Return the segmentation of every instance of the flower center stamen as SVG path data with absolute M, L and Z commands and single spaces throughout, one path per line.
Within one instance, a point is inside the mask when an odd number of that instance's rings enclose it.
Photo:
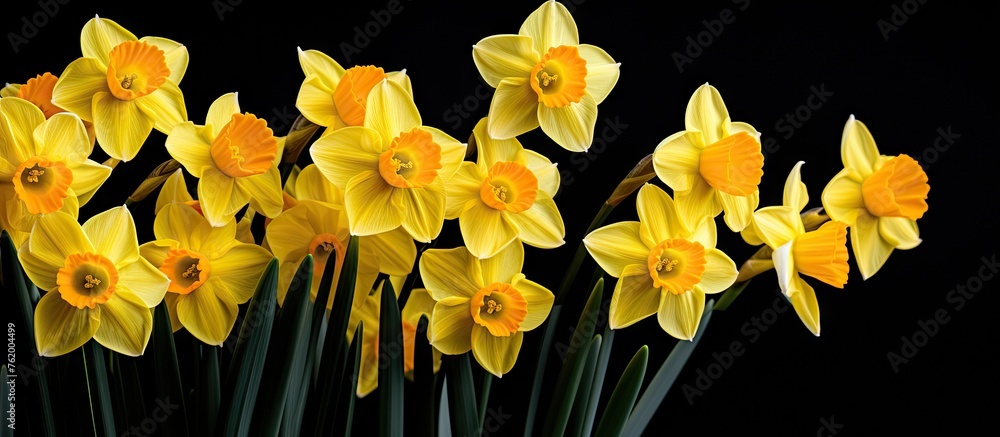
M 438 175 L 437 171 L 441 169 L 441 146 L 434 142 L 432 134 L 419 128 L 415 128 L 401 134 L 393 139 L 388 149 L 379 156 L 379 171 L 384 180 L 391 185 L 398 188 L 419 188 L 431 184 Z
M 84 288 L 89 289 L 95 288 L 96 286 L 100 285 L 102 281 L 96 278 L 90 274 L 86 274 L 85 279 Z
M 113 295 L 119 276 L 117 269 L 111 261 L 102 255 L 87 252 L 69 255 L 56 275 L 57 290 L 65 301 L 79 309 L 86 307 L 92 309 L 97 305 L 105 303 Z
M 470 301 L 471 313 L 475 322 L 481 326 L 487 328 L 492 335 L 506 337 L 518 331 L 527 314 L 527 302 L 518 290 L 509 284 L 503 283 L 493 283 L 477 291 Z
M 23 162 L 17 168 L 11 180 L 14 186 L 14 190 L 18 197 L 25 205 L 31 214 L 43 214 L 52 212 L 62 208 L 64 200 L 68 195 L 70 186 L 73 181 L 73 171 L 60 161 L 50 161 L 44 157 L 32 157 Z
M 480 193 L 481 200 L 492 208 L 513 213 L 518 213 L 530 209 L 534 204 L 537 197 L 538 182 L 537 178 L 530 169 L 516 162 L 497 162 L 491 168 L 481 184 Z
M 663 289 L 677 295 L 683 294 L 700 282 L 706 265 L 704 248 L 699 242 L 693 242 L 683 239 L 670 239 L 662 242 L 652 248 L 648 257 L 648 268 L 655 287 Z
M 539 102 L 550 108 L 557 108 L 580 102 L 586 91 L 586 79 L 587 73 L 586 60 L 581 57 L 576 46 L 560 46 L 551 48 L 534 67 L 530 73 L 529 82 L 533 90 L 537 93 Z
M 180 294 L 188 294 L 200 287 L 203 283 L 209 279 L 211 272 L 211 265 L 207 257 L 200 253 L 185 249 L 170 249 L 159 270 L 166 274 L 170 280 L 168 291 Z
M 665 257 L 658 262 L 657 261 L 655 268 L 657 272 L 664 271 L 669 272 L 673 270 L 676 265 L 681 261 L 677 260 L 671 260 Z
M 109 54 L 109 63 L 107 73 L 107 81 L 109 89 L 114 96 L 122 100 L 131 100 L 145 96 L 155 91 L 165 83 L 170 74 L 170 70 L 167 65 L 164 51 L 153 45 L 139 41 L 126 41 L 114 47 Z

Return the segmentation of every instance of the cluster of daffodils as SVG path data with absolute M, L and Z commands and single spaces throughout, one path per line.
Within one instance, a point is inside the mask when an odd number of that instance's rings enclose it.
M 486 37 L 473 46 L 473 59 L 484 80 L 496 89 L 487 115 L 473 129 L 474 148 L 423 122 L 413 98 L 415 88 L 405 71 L 388 72 L 375 65 L 344 67 L 319 50 L 297 50 L 304 77 L 295 103 L 305 120 L 325 129 L 309 147 L 310 165 L 283 172 L 286 137 L 277 136 L 264 119 L 241 109 L 236 92 L 223 94 L 211 104 L 202 125 L 188 119 L 180 84 L 189 63 L 186 46 L 162 37 L 138 38 L 112 20 L 96 17 L 82 27 L 82 55 L 57 76 L 47 73 L 3 89 L 0 104 L 0 224 L 17 246 L 19 259 L 30 280 L 44 292 L 34 313 L 38 351 L 43 356 L 66 355 L 92 339 L 113 351 L 132 356 L 143 355 L 153 326 L 150 308 L 165 304 L 173 331 L 184 329 L 206 345 L 221 345 L 233 332 L 240 306 L 250 299 L 265 268 L 276 257 L 279 267 L 278 302 L 282 304 L 297 269 L 308 255 L 316 261 L 310 294 L 315 302 L 324 270 L 332 265 L 334 285 L 325 307 L 332 308 L 348 245 L 357 240 L 359 255 L 347 339 L 364 323 L 358 396 L 368 395 L 377 386 L 380 281 L 391 280 L 397 293 L 418 273 L 423 288 L 410 289 L 402 314 L 406 373 L 412 374 L 416 327 L 423 315 L 431 321 L 425 335 L 435 350 L 435 371 L 443 355 L 471 354 L 484 369 L 499 378 L 514 367 L 525 333 L 543 325 L 555 303 L 552 291 L 524 276 L 525 245 L 541 250 L 565 245 L 565 225 L 553 197 L 561 183 L 554 162 L 521 144 L 517 136 L 539 128 L 555 143 L 571 152 L 586 152 L 593 139 L 598 107 L 619 79 L 619 64 L 601 48 L 581 43 L 572 16 L 560 2 L 546 2 L 527 18 L 516 34 Z M 865 125 L 850 118 L 842 141 L 844 168 L 823 191 L 823 213 L 801 213 L 809 201 L 797 165 L 787 179 L 784 205 L 758 208 L 763 163 L 758 132 L 749 124 L 731 121 L 718 90 L 705 84 L 689 101 L 684 130 L 668 137 L 653 152 L 654 171 L 674 196 L 651 183 L 640 187 L 636 201 L 639 221 L 613 224 L 593 231 L 582 242 L 604 271 L 618 279 L 610 309 L 611 328 L 625 328 L 655 313 L 666 333 L 681 340 L 694 337 L 708 294 L 718 293 L 765 270 L 776 269 L 779 284 L 808 328 L 819 335 L 819 314 L 815 292 L 802 275 L 842 288 L 848 276 L 847 234 L 851 235 L 855 259 L 865 279 L 877 272 L 893 249 L 911 249 L 920 242 L 915 221 L 927 210 L 927 177 L 912 158 L 881 156 Z M 78 211 L 98 190 L 119 162 L 133 160 L 154 129 L 166 135 L 165 148 L 179 167 L 164 178 L 155 206 L 154 241 L 139 244 L 133 218 L 126 205 L 102 212 L 80 224 Z M 748 262 L 741 270 L 716 244 L 716 217 L 724 211 L 725 226 L 751 244 L 766 245 L 771 260 Z M 464 246 L 418 252 L 416 243 L 432 243 L 450 219 L 457 219 Z M 91 159 L 96 144 L 110 159 L 103 165 Z M 264 235 L 252 235 L 251 222 L 263 218 Z M 195 199 L 185 180 L 197 180 Z

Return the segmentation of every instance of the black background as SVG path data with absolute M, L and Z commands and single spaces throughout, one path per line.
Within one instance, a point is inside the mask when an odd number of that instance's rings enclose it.
M 920 432 L 971 431 L 990 424 L 995 413 L 997 330 L 988 318 L 995 312 L 997 285 L 990 281 L 960 306 L 952 289 L 978 276 L 983 261 L 998 254 L 995 211 L 997 167 L 995 57 L 997 8 L 938 1 L 798 2 L 722 1 L 642 3 L 633 1 L 579 0 L 570 4 L 583 43 L 598 45 L 622 64 L 619 83 L 599 108 L 597 136 L 609 132 L 587 155 L 564 152 L 537 130 L 520 137 L 523 144 L 550 157 L 562 171 L 563 188 L 556 200 L 567 226 L 566 246 L 549 251 L 527 248 L 526 275 L 554 290 L 593 215 L 621 177 L 666 136 L 683 129 L 684 110 L 691 93 L 705 81 L 719 88 L 733 119 L 750 123 L 780 147 L 767 155 L 760 206 L 778 204 L 787 172 L 801 159 L 811 207 L 818 206 L 823 187 L 840 168 L 840 134 L 850 113 L 868 125 L 882 154 L 922 156 L 930 179 L 929 211 L 919 222 L 924 243 L 910 251 L 895 251 L 879 273 L 864 282 L 854 265 L 844 291 L 814 282 L 822 313 L 822 337 L 813 337 L 791 311 L 778 314 L 763 331 L 750 325 L 778 300 L 773 272 L 756 279 L 728 311 L 715 313 L 705 336 L 647 430 L 648 434 L 705 432 L 813 435 L 831 421 L 839 435 Z M 25 44 L 1 46 L 2 80 L 17 84 L 46 71 L 56 74 L 80 55 L 79 29 L 95 14 L 114 20 L 138 36 L 162 36 L 187 45 L 191 61 L 181 85 L 190 119 L 201 125 L 210 103 L 225 92 L 239 91 L 242 109 L 268 119 L 278 134 L 284 134 L 297 112 L 293 104 L 303 77 L 295 48 L 322 50 L 344 66 L 373 64 L 391 71 L 407 68 L 424 125 L 438 127 L 464 142 L 477 120 L 487 114 L 491 89 L 482 83 L 471 56 L 471 46 L 486 36 L 515 32 L 540 2 L 439 2 L 403 0 L 388 24 L 368 27 L 378 31 L 366 41 L 354 38 L 389 1 L 302 3 L 223 0 L 181 6 L 165 2 L 66 2 L 32 34 L 23 23 L 44 10 L 36 1 L 7 6 L 0 23 L 9 43 L 12 33 L 28 37 Z M 515 370 L 494 383 L 490 407 L 510 415 L 493 435 L 520 435 L 541 330 L 528 334 Z M 120 165 L 92 201 L 81 210 L 81 219 L 122 203 L 142 177 L 169 157 L 163 146 L 164 135 L 154 131 L 135 160 Z M 617 333 L 601 408 L 632 354 L 644 343 L 651 348 L 647 383 L 675 343 L 651 318 Z M 682 386 L 698 387 L 698 378 L 736 341 L 745 350 L 699 394 L 684 394 Z M 725 227 L 719 216 L 719 246 L 739 264 L 754 251 Z M 141 242 L 152 239 L 152 199 L 133 206 Z M 921 341 L 915 355 L 894 368 L 887 354 L 903 352 L 904 337 Z M 942 310 L 948 318 L 924 344 L 918 322 L 931 319 Z M 570 299 L 562 323 L 574 321 L 587 296 L 581 285 Z M 607 221 L 635 220 L 634 196 L 623 202 Z M 447 222 L 438 248 L 460 245 L 457 223 Z M 817 109 L 803 109 L 815 87 L 833 94 Z M 376 392 L 359 405 L 359 414 L 377 416 Z M 959 136 L 950 144 L 934 140 L 949 129 Z M 358 420 L 358 431 L 376 429 L 376 421 Z M 550 380 L 555 380 L 559 358 L 550 356 Z M 569 328 L 560 328 L 555 341 L 569 342 Z M 798 110 L 798 126 L 781 121 Z M 678 68 L 677 55 L 692 60 Z M 347 43 L 358 50 L 344 54 Z

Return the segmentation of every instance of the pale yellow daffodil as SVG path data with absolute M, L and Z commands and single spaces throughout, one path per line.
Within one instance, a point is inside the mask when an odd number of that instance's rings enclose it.
M 478 258 L 489 258 L 519 239 L 528 245 L 544 248 L 554 248 L 564 244 L 565 226 L 552 196 L 559 190 L 559 174 L 556 165 L 540 154 L 523 148 L 516 138 L 501 140 L 491 138 L 487 131 L 487 119 L 483 118 L 473 130 L 478 156 L 477 163 L 463 162 L 459 170 L 446 186 L 448 197 L 445 217 L 449 219 L 458 218 L 462 236 L 468 250 Z
M 173 330 L 187 329 L 195 338 L 209 345 L 218 346 L 223 344 L 234 327 L 239 310 L 238 305 L 247 302 L 252 297 L 261 274 L 272 257 L 268 251 L 254 244 L 243 243 L 235 239 L 237 226 L 234 219 L 222 227 L 214 227 L 192 207 L 179 203 L 168 204 L 157 214 L 154 224 L 156 240 L 139 246 L 141 255 L 171 280 L 165 298 Z
M 220 96 L 210 107 L 203 127 L 189 121 L 176 125 L 166 139 L 166 150 L 191 174 L 199 179 L 197 193 L 202 212 L 213 226 L 224 226 L 242 208 L 249 203 L 254 210 L 272 218 L 282 212 L 283 200 L 280 176 L 277 166 L 284 148 L 284 137 L 275 137 L 265 121 L 249 113 L 241 113 L 236 92 Z
M 431 318 L 431 344 L 444 354 L 455 355 L 472 351 L 474 357 L 485 370 L 498 377 L 510 372 L 517 359 L 524 333 L 540 326 L 549 315 L 555 296 L 546 288 L 528 279 L 521 273 L 524 257 L 523 246 L 519 243 L 509 245 L 495 256 L 487 259 L 478 259 L 463 247 L 452 249 L 428 249 L 422 256 L 419 263 L 421 278 L 427 290 L 436 302 Z
M 927 176 L 920 164 L 908 155 L 888 156 L 880 154 L 873 138 L 867 127 L 852 115 L 846 124 L 842 139 L 842 157 L 844 168 L 828 184 L 821 195 L 824 208 L 831 219 L 846 223 L 850 227 L 851 243 L 856 261 L 864 279 L 868 279 L 882 267 L 894 249 L 907 250 L 918 246 L 921 242 L 916 221 L 928 211 L 927 197 L 930 189 Z
M 362 236 L 378 234 L 402 227 L 417 241 L 428 242 L 437 237 L 442 229 L 446 204 L 445 182 L 455 174 L 464 158 L 466 145 L 437 129 L 423 125 L 416 107 L 405 88 L 393 81 L 384 80 L 369 93 L 363 127 L 353 126 L 339 129 L 317 140 L 310 149 L 312 159 L 327 179 L 344 192 L 346 209 L 352 234 Z
M 28 240 L 18 251 L 19 260 L 30 280 L 45 293 L 39 301 L 34 313 L 35 338 L 39 355 L 49 357 L 62 355 L 77 349 L 92 338 L 108 349 L 129 356 L 143 355 L 153 327 L 152 309 L 162 301 L 169 285 L 168 277 L 140 256 L 135 227 L 131 214 L 126 207 L 118 207 L 96 215 L 81 226 L 71 215 L 59 211 L 39 217 Z
M 382 293 L 382 283 L 378 282 L 371 294 L 364 293 L 362 305 L 352 310 L 347 331 L 347 342 L 351 343 L 360 322 L 363 322 L 364 330 L 361 340 L 359 371 L 356 393 L 357 397 L 362 398 L 366 396 L 376 389 L 378 385 L 378 374 L 380 366 L 384 366 L 384 361 L 380 363 L 379 356 L 379 348 L 380 309 Z M 398 298 L 405 277 L 390 276 L 389 279 Z M 392 351 L 402 352 L 403 345 L 390 345 Z
M 732 121 L 719 92 L 715 87 L 705 84 L 695 91 L 687 106 L 685 117 L 685 130 L 671 135 L 658 144 L 653 154 L 654 168 L 658 177 L 674 191 L 674 196 L 679 213 L 686 217 L 710 216 L 715 217 L 725 210 L 725 222 L 732 231 L 740 232 L 750 224 L 752 214 L 759 204 L 758 186 L 762 178 L 763 156 L 758 132 L 749 124 Z
M 47 119 L 58 113 L 65 112 L 69 112 L 64 109 L 57 106 L 52 103 L 52 92 L 57 81 L 58 77 L 47 72 L 30 79 L 23 84 L 8 84 L 2 89 L 0 89 L 0 97 L 18 97 L 29 101 L 41 109 Z M 84 121 L 90 143 L 90 148 L 88 151 L 88 156 L 92 152 L 96 139 L 96 135 L 93 123 Z
M 553 1 L 546 1 L 527 18 L 516 35 L 496 35 L 485 38 L 473 46 L 473 58 L 480 73 L 486 82 L 496 89 L 488 114 L 490 136 L 500 139 L 510 139 L 539 127 L 549 137 L 563 148 L 576 152 L 586 152 L 593 140 L 599 104 L 607 97 L 619 78 L 620 64 L 601 48 L 587 44 L 580 44 L 577 26 L 570 12 L 563 4 Z
M 425 335 L 428 341 L 433 337 L 430 322 L 434 307 L 436 303 L 427 290 L 422 288 L 417 288 L 412 290 L 401 312 L 404 349 L 404 374 L 408 379 L 413 380 L 414 376 L 413 372 L 414 368 L 415 349 L 417 335 Z M 432 347 L 433 372 L 436 373 L 440 370 L 442 355 L 440 351 Z M 418 327 L 421 316 L 426 316 L 428 320 L 426 331 L 418 331 Z
M 175 125 L 187 120 L 187 113 L 182 93 L 178 86 L 185 73 L 188 63 L 187 47 L 169 39 L 157 37 L 144 37 L 140 39 L 114 21 L 95 17 L 87 22 L 82 31 L 81 42 L 83 56 L 70 63 L 60 76 L 54 87 L 51 100 L 54 105 L 79 115 L 81 119 L 94 124 L 97 140 L 104 151 L 113 158 L 128 161 L 134 158 L 153 128 L 167 135 Z
M 731 258 L 715 247 L 717 234 L 714 220 L 705 216 L 696 217 L 690 224 L 666 192 L 652 184 L 646 184 L 639 190 L 637 202 L 639 221 L 620 222 L 594 230 L 582 240 L 588 251 L 606 273 L 618 278 L 610 306 L 609 325 L 613 330 L 627 327 L 655 313 L 662 329 L 670 335 L 680 340 L 692 340 L 697 330 L 706 304 L 706 295 L 722 292 L 735 282 L 737 269 Z

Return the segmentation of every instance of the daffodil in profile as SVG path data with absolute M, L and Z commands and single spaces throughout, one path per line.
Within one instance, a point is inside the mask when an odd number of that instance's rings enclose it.
M 178 86 L 185 73 L 189 61 L 186 47 L 172 40 L 159 37 L 147 37 L 139 38 L 112 20 L 95 17 L 85 24 L 81 37 L 82 57 L 70 63 L 59 77 L 52 92 L 51 104 L 77 114 L 84 120 L 94 124 L 97 140 L 104 151 L 113 158 L 128 161 L 134 158 L 153 128 L 167 135 L 175 125 L 188 119 L 182 92 Z
M 249 300 L 265 267 L 272 258 L 270 253 L 259 246 L 240 242 L 235 239 L 236 225 L 234 220 L 221 227 L 214 227 L 192 207 L 179 203 L 166 205 L 157 215 L 154 224 L 156 240 L 140 246 L 140 255 L 171 279 L 165 298 L 173 330 L 187 329 L 198 340 L 213 346 L 223 345 L 233 328 L 239 311 L 238 306 Z
M 283 204 L 280 176 L 277 166 L 284 146 L 284 138 L 275 137 L 265 121 L 250 113 L 241 113 L 236 92 L 220 96 L 209 108 L 204 127 L 189 121 L 179 124 L 172 129 L 166 140 L 166 147 L 171 156 L 183 165 L 188 172 L 199 179 L 197 190 L 199 204 L 204 215 L 214 227 L 224 226 L 242 208 L 249 203 L 254 210 L 272 218 L 281 213 Z
M 416 339 L 418 335 L 426 337 L 428 341 L 433 337 L 430 322 L 434 307 L 436 303 L 425 288 L 415 288 L 411 292 L 401 312 L 404 352 L 404 374 L 408 379 L 413 380 Z M 437 373 L 440 369 L 442 357 L 442 353 L 436 349 L 432 347 L 433 372 Z M 418 331 L 420 318 L 425 315 L 428 320 L 426 331 Z
M 758 186 L 762 178 L 763 156 L 758 132 L 749 124 L 731 121 L 730 116 L 719 92 L 714 86 L 704 84 L 695 91 L 688 104 L 685 116 L 685 130 L 671 135 L 658 144 L 652 156 L 657 177 L 673 190 L 677 208 L 684 217 L 715 216 L 724 211 L 726 224 L 733 232 L 740 232 L 750 224 L 751 218 L 759 203 Z
M 597 229 L 586 236 L 583 241 L 588 251 L 606 273 L 618 278 L 610 306 L 609 325 L 612 329 L 625 328 L 656 313 L 661 328 L 670 335 L 680 340 L 691 340 L 697 331 L 706 302 L 706 294 L 720 293 L 733 284 L 737 276 L 737 269 L 732 259 L 716 247 L 716 228 L 714 220 L 707 216 L 683 217 L 675 203 L 663 190 L 653 185 L 646 184 L 639 190 L 637 202 L 639 221 L 620 222 Z
M 150 309 L 162 301 L 169 284 L 167 276 L 140 256 L 134 223 L 128 208 L 118 207 L 96 215 L 81 226 L 71 215 L 61 212 L 48 213 L 37 220 L 27 241 L 18 251 L 19 260 L 30 280 L 45 292 L 34 311 L 35 338 L 39 355 L 49 357 L 63 355 L 77 349 L 92 338 L 108 349 L 129 356 L 143 355 L 151 333 L 153 321 Z
M 464 247 L 452 249 L 429 249 L 422 255 L 419 265 L 421 277 L 428 293 L 436 301 L 431 318 L 431 344 L 444 354 L 455 355 L 472 351 L 474 357 L 484 369 L 499 378 L 512 369 L 517 359 L 525 332 L 537 328 L 549 316 L 555 296 L 546 288 L 528 279 L 521 273 L 524 257 L 523 246 L 519 243 L 509 245 L 494 257 L 483 259 L 476 258 Z
M 88 159 L 90 146 L 86 130 L 80 118 L 72 113 L 59 112 L 46 119 L 42 110 L 27 100 L 15 97 L 0 98 L 0 200 L 5 211 L 0 217 L 0 225 L 11 233 L 15 243 L 22 243 L 38 217 L 61 210 L 76 218 L 80 204 L 85 204 L 110 175 L 111 168 Z
M 351 234 L 365 236 L 388 232 L 401 226 L 417 241 L 428 242 L 438 236 L 443 226 L 446 201 L 445 182 L 455 174 L 464 158 L 466 146 L 438 129 L 423 125 L 415 104 L 404 87 L 390 80 L 384 80 L 369 92 L 363 126 L 342 128 L 318 139 L 310 149 L 313 161 L 326 178 L 338 189 L 343 190 Z
M 352 309 L 347 331 L 347 342 L 352 342 L 358 325 L 363 322 L 363 334 L 361 339 L 359 371 L 356 393 L 357 397 L 362 398 L 366 396 L 376 389 L 378 385 L 379 359 L 379 341 L 381 293 L 382 282 L 379 282 L 371 294 L 365 293 L 361 306 Z M 397 298 L 401 289 L 404 278 L 391 276 L 389 278 Z
M 487 131 L 487 119 L 483 118 L 473 130 L 478 156 L 477 163 L 463 162 L 459 170 L 446 186 L 448 196 L 446 218 L 458 218 L 462 236 L 468 250 L 478 258 L 489 258 L 519 239 L 528 245 L 544 248 L 554 248 L 564 244 L 565 228 L 561 215 L 552 198 L 559 186 L 559 174 L 556 165 L 540 154 L 523 148 L 516 138 L 501 140 L 491 138 Z
M 265 238 L 268 246 L 280 262 L 278 297 L 279 303 L 283 302 L 288 287 L 299 265 L 307 254 L 314 257 L 314 268 L 311 286 L 311 299 L 315 300 L 318 294 L 320 281 L 330 256 L 335 257 L 335 271 L 327 307 L 332 308 L 336 290 L 351 234 L 343 204 L 343 193 L 325 179 L 315 165 L 309 165 L 302 170 L 295 181 L 295 192 L 298 197 L 297 204 L 282 213 L 267 225 Z M 359 237 L 359 255 L 357 276 L 354 297 L 354 307 L 360 307 L 381 273 L 393 276 L 406 276 L 411 272 L 416 255 L 416 247 L 412 239 L 404 229 L 397 228 L 383 233 Z
M 490 106 L 488 132 L 493 138 L 510 139 L 539 127 L 549 137 L 563 148 L 576 152 L 587 151 L 592 142 L 597 118 L 597 106 L 605 99 L 617 82 L 620 64 L 601 48 L 587 44 L 580 44 L 577 26 L 570 12 L 563 4 L 553 1 L 546 1 L 525 20 L 517 35 L 496 35 L 485 38 L 473 46 L 473 58 L 480 73 L 486 82 L 496 90 Z
M 8 84 L 2 89 L 0 89 L 0 97 L 17 97 L 28 101 L 37 106 L 44 114 L 46 119 L 58 113 L 65 112 L 69 112 L 64 109 L 57 106 L 52 103 L 52 92 L 59 77 L 47 72 L 30 79 L 23 84 Z M 90 148 L 88 154 L 92 151 L 96 139 L 96 135 L 93 124 L 87 121 L 84 121 L 90 143 Z
M 851 243 L 856 261 L 864 279 L 868 279 L 880 269 L 894 249 L 908 250 L 921 244 L 917 222 L 928 210 L 927 198 L 930 188 L 927 175 L 918 162 L 908 155 L 889 156 L 881 155 L 868 128 L 852 115 L 846 124 L 842 138 L 841 152 L 844 168 L 828 184 L 821 195 L 824 208 L 831 219 L 845 223 L 850 227 Z
M 799 162 L 793 169 L 786 181 L 786 205 L 762 208 L 754 213 L 753 226 L 755 235 L 773 250 L 772 259 L 778 278 L 779 286 L 806 327 L 817 337 L 820 333 L 819 309 L 815 291 L 800 275 L 806 275 L 838 288 L 843 288 L 847 281 L 849 270 L 846 245 L 847 225 L 838 221 L 828 221 L 815 230 L 807 232 L 800 213 L 800 205 L 808 201 L 805 185 L 801 181 L 800 170 L 803 163 Z M 790 202 L 789 192 L 797 192 L 798 202 Z
M 383 68 L 369 65 L 351 67 L 346 69 L 326 54 L 317 50 L 302 50 L 298 48 L 298 56 L 301 67 L 306 76 L 300 87 L 295 107 L 310 121 L 327 128 L 323 135 L 346 126 L 363 126 L 366 113 L 367 98 L 372 89 L 383 80 L 388 80 L 398 83 L 412 96 L 412 90 L 410 80 L 405 71 L 385 72 Z

